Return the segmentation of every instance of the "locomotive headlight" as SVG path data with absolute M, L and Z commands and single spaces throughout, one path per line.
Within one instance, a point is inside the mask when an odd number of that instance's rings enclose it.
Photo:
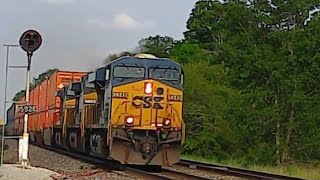
M 169 126 L 171 124 L 171 120 L 169 119 L 164 119 L 163 125 L 165 126 Z
M 126 124 L 133 124 L 134 120 L 134 118 L 132 117 L 127 117 L 126 120 Z
M 144 85 L 144 92 L 147 94 L 151 94 L 152 93 L 153 85 L 151 82 L 146 82 Z

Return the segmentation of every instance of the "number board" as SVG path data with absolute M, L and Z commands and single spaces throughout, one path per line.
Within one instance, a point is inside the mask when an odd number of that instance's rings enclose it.
M 35 105 L 27 105 L 23 106 L 18 106 L 17 111 L 20 113 L 32 113 L 37 111 L 37 109 Z
M 96 102 L 96 100 L 89 99 L 85 99 L 84 102 L 86 104 L 95 104 Z

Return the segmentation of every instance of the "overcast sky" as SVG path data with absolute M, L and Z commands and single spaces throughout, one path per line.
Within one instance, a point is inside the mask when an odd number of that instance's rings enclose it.
M 36 76 L 50 68 L 57 68 L 63 70 L 73 70 L 86 71 L 97 67 L 102 64 L 102 60 L 110 53 L 130 50 L 135 47 L 140 39 L 152 35 L 167 35 L 177 39 L 183 38 L 183 33 L 186 29 L 186 22 L 194 5 L 197 0 L 140 0 L 136 1 L 128 0 L 20 0 L 0 0 L 1 4 L 0 9 L 0 80 L 1 88 L 4 83 L 6 50 L 3 44 L 18 44 L 21 34 L 28 29 L 35 29 L 41 33 L 43 40 L 42 46 L 34 53 L 32 61 L 32 77 Z M 9 73 L 8 91 L 7 96 L 10 100 L 18 90 L 25 88 L 25 69 L 11 69 Z M 10 48 L 10 65 L 26 65 L 26 53 L 19 48 Z M 0 88 L 0 117 L 3 117 L 3 101 L 4 89 Z M 10 105 L 11 104 L 7 104 L 7 109 Z

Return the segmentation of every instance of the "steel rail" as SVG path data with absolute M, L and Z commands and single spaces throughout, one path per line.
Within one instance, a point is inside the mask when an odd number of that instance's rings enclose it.
M 174 179 L 174 180 L 179 179 L 188 180 L 186 179 L 201 180 L 210 180 L 209 178 L 193 175 L 178 171 L 166 169 L 162 169 L 161 176 L 164 175 L 168 177 L 170 177 Z
M 182 179 L 186 180 L 191 179 L 208 180 L 208 178 L 205 178 L 189 174 L 186 174 L 182 172 L 170 170 L 168 169 L 161 169 L 161 172 L 157 173 L 151 172 L 149 172 L 140 168 L 130 166 L 126 166 L 124 171 L 119 171 L 115 170 L 112 172 L 122 175 L 127 176 L 129 175 L 140 178 L 145 179 L 145 178 L 159 180 L 157 179 L 168 180 Z M 41 145 L 31 142 L 32 145 L 51 151 L 73 158 L 76 158 L 77 160 L 81 160 L 91 164 L 94 163 L 94 165 L 98 165 L 101 167 L 105 167 L 109 169 L 110 169 L 114 168 L 112 164 L 107 160 L 101 159 L 94 157 L 86 155 L 82 155 L 81 153 L 71 152 L 61 149 L 44 145 Z
M 200 162 L 189 160 L 181 159 L 180 162 L 176 163 L 175 165 L 194 168 L 203 170 L 207 171 L 211 171 L 218 172 L 222 174 L 238 176 L 238 177 L 242 177 L 254 179 L 278 180 L 286 179 L 287 180 L 304 180 L 304 179 L 296 177 L 287 176 L 278 174 L 274 174 L 265 172 L 251 170 L 240 168 L 226 166 L 208 163 Z

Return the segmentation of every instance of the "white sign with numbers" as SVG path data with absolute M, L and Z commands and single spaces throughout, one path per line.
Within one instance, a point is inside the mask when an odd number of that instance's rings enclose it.
M 26 105 L 24 106 L 18 106 L 17 111 L 20 113 L 32 113 L 37 111 L 37 110 L 36 106 L 32 105 Z

